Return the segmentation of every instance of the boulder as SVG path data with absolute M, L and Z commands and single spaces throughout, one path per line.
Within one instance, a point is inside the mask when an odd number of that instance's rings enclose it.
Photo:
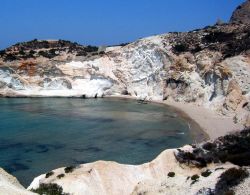
M 236 80 L 232 79 L 229 83 L 225 100 L 223 106 L 227 111 L 235 111 L 243 99 L 242 93 L 241 89 Z

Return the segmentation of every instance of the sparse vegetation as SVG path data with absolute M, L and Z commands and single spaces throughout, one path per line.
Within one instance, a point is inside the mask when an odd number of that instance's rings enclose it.
M 191 176 L 191 180 L 193 180 L 194 181 L 199 179 L 199 175 L 195 174 L 196 175 Z
M 199 175 L 195 174 L 196 175 L 191 176 L 191 181 L 192 179 L 191 185 L 192 185 L 198 181 L 199 179 Z
M 231 191 L 232 192 L 230 189 L 231 188 L 234 186 L 235 186 L 242 182 L 245 178 L 249 176 L 249 175 L 248 171 L 242 168 L 231 168 L 222 173 L 222 174 L 219 179 L 219 180 L 216 185 L 215 190 L 215 194 L 225 194 Z
M 4 61 L 12 61 L 20 59 L 15 55 L 10 53 L 8 54 L 4 57 Z
M 99 52 L 99 55 L 104 55 L 105 53 L 106 52 L 103 51 Z
M 19 55 L 25 55 L 25 52 L 22 50 L 20 50 L 19 53 Z
M 230 134 L 223 137 L 220 137 L 213 142 L 214 143 L 208 142 L 207 144 L 203 144 L 195 149 L 191 152 L 183 151 L 179 149 L 175 155 L 177 160 L 181 163 L 185 163 L 188 165 L 193 165 L 197 167 L 206 167 L 210 163 L 216 163 L 221 162 L 223 163 L 227 161 L 240 166 L 245 166 L 250 165 L 250 157 L 249 159 L 250 153 L 249 149 L 250 147 L 250 128 L 234 134 Z
M 85 47 L 84 51 L 87 52 L 97 52 L 98 51 L 98 47 L 89 45 L 86 47 Z
M 168 177 L 174 177 L 175 176 L 175 172 L 169 172 L 168 175 Z
M 43 57 L 51 59 L 52 58 L 56 57 L 58 54 L 55 53 L 56 50 L 55 49 L 52 49 L 48 50 L 42 50 L 38 52 L 39 57 L 40 56 L 44 56 Z
M 122 43 L 117 46 L 123 46 L 121 47 L 128 45 L 130 43 Z
M 56 177 L 59 179 L 63 178 L 65 175 L 66 174 L 60 174 Z
M 1 50 L 0 52 L 0 56 L 3 56 L 5 54 L 5 50 Z
M 63 191 L 62 187 L 56 184 L 40 184 L 39 188 L 30 191 L 37 193 L 41 195 L 68 195 L 70 194 L 63 193 Z
M 206 177 L 208 177 L 212 172 L 209 170 L 207 170 L 203 172 L 202 171 L 201 176 Z
M 210 151 L 216 148 L 216 144 L 209 142 L 207 142 L 203 144 L 202 147 L 204 149 L 208 151 Z
M 186 44 L 182 43 L 180 43 L 176 44 L 173 48 L 176 52 L 180 53 L 183 52 L 188 51 L 188 46 Z
M 54 172 L 52 171 L 50 172 L 48 172 L 45 176 L 45 178 L 48 178 L 54 174 Z
M 64 169 L 65 173 L 69 173 L 73 172 L 76 167 L 74 166 L 71 166 L 67 167 Z
M 212 32 L 204 37 L 205 41 L 212 43 L 217 42 L 224 42 L 229 40 L 233 38 L 234 34 L 232 33 L 227 33 L 219 31 L 214 31 L 216 32 Z

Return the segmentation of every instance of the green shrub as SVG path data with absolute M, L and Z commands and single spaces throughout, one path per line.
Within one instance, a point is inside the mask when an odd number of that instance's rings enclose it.
M 30 50 L 29 53 L 31 55 L 33 55 L 37 53 L 33 50 Z
M 84 48 L 85 52 L 97 52 L 98 51 L 98 47 L 89 45 L 88 46 Z
M 209 170 L 207 170 L 203 172 L 200 174 L 204 177 L 208 177 L 212 172 Z
M 20 50 L 19 53 L 19 55 L 25 55 L 25 52 L 22 50 Z
M 40 184 L 39 188 L 38 188 L 35 190 L 32 189 L 31 191 L 37 193 L 41 195 L 69 195 L 65 193 L 63 193 L 63 191 L 62 187 L 56 184 Z
M 174 177 L 175 176 L 175 172 L 169 172 L 168 175 L 168 177 Z
M 230 187 L 231 188 L 237 185 L 242 182 L 245 178 L 249 176 L 249 174 L 247 170 L 240 168 L 239 169 L 235 168 L 231 168 L 222 173 L 218 181 L 215 188 L 215 194 L 224 194 L 233 191 L 230 191 Z
M 198 181 L 199 179 L 199 175 L 195 174 L 196 175 L 191 176 L 191 181 L 192 179 L 191 185 L 192 185 Z
M 6 55 L 4 59 L 4 61 L 12 61 L 20 59 L 19 58 L 13 54 L 10 53 Z
M 66 174 L 60 174 L 56 177 L 59 179 L 63 178 L 65 175 Z
M 186 44 L 182 43 L 179 43 L 174 46 L 174 50 L 178 52 L 183 52 L 188 51 L 188 46 Z
M 76 167 L 74 166 L 70 166 L 68 167 L 67 167 L 63 170 L 65 170 L 65 173 L 69 173 L 73 172 Z
M 48 178 L 54 174 L 54 172 L 52 171 L 50 172 L 48 172 L 45 176 L 45 178 Z
M 197 180 L 199 179 L 199 175 L 195 174 L 196 175 L 191 176 L 191 180 L 194 180 L 192 181 Z

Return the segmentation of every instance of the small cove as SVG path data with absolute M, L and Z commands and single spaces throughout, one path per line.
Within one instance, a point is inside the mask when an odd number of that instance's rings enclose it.
M 0 130 L 0 166 L 18 178 L 21 183 L 26 186 L 31 182 L 34 177 L 59 167 L 79 164 L 91 162 L 98 160 L 110 160 L 128 164 L 140 164 L 150 161 L 156 157 L 159 153 L 168 148 L 176 148 L 195 141 L 197 135 L 202 134 L 201 130 L 190 121 L 187 117 L 173 108 L 165 105 L 151 103 L 147 104 L 138 104 L 135 100 L 107 98 L 99 99 L 61 98 L 0 98 L 0 119 L 1 123 Z

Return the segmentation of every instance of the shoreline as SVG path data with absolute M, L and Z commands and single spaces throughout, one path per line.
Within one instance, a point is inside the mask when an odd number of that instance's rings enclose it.
M 68 174 L 67 178 L 59 180 L 56 176 L 64 173 L 64 167 L 58 168 L 53 170 L 54 176 L 50 177 L 49 179 L 45 177 L 45 174 L 35 177 L 27 189 L 29 190 L 33 188 L 35 189 L 39 187 L 39 183 L 48 182 L 52 182 L 52 181 L 60 186 L 63 186 L 63 190 L 70 192 L 78 188 L 77 182 L 73 184 L 75 187 L 68 185 L 67 181 L 72 180 L 82 180 L 82 176 L 91 183 L 83 189 L 86 190 L 97 189 L 98 192 L 102 192 L 108 189 L 111 189 L 115 191 L 120 190 L 119 185 L 116 185 L 117 175 L 121 174 L 125 177 L 135 178 L 121 185 L 125 185 L 124 191 L 131 193 L 141 180 L 151 179 L 153 181 L 163 179 L 166 172 L 175 171 L 177 179 L 178 179 L 183 177 L 186 185 L 186 178 L 196 174 L 201 174 L 202 169 L 193 168 L 183 169 L 183 166 L 178 166 L 174 153 L 178 149 L 175 148 L 171 149 L 166 149 L 159 154 L 151 161 L 138 165 L 121 164 L 113 161 L 103 161 L 101 160 L 80 165 L 74 172 L 74 174 Z M 214 111 L 206 108 L 191 104 L 187 104 L 166 100 L 168 101 L 148 101 L 148 103 L 159 104 L 171 107 L 179 114 L 191 124 L 193 136 L 202 135 L 203 140 L 199 140 L 196 144 L 206 140 L 204 138 L 214 139 L 227 134 L 233 131 L 240 130 L 240 125 L 234 124 L 232 118 L 220 115 Z M 93 170 L 93 174 L 98 174 L 103 180 L 109 182 L 102 183 L 102 187 L 96 186 L 96 180 L 93 180 L 92 172 Z M 109 98 L 138 100 L 137 97 L 118 95 L 120 96 L 106 96 L 103 98 Z M 191 146 L 185 146 L 181 148 L 189 150 Z M 217 166 L 211 165 L 210 168 L 216 170 Z M 113 168 L 118 172 L 112 172 Z M 108 193 L 112 195 L 117 193 Z M 140 174 L 140 178 L 136 177 Z M 224 167 L 228 166 L 226 163 Z M 221 131 L 218 131 L 219 127 Z M 109 181 L 111 177 L 113 179 Z M 197 127 L 197 129 L 192 127 Z M 220 163 L 219 167 L 221 167 Z
M 169 106 L 175 109 L 182 117 L 190 122 L 191 127 L 195 129 L 195 131 L 191 133 L 194 138 L 195 143 L 209 140 L 213 140 L 221 136 L 225 136 L 227 134 L 242 130 L 245 127 L 241 124 L 235 124 L 232 117 L 221 115 L 215 111 L 207 108 L 190 103 L 185 103 L 177 102 L 170 100 L 150 100 L 149 103 L 154 103 Z M 66 97 L 58 96 L 16 96 L 14 97 L 0 96 L 0 98 L 58 98 L 67 98 L 94 99 L 94 97 L 90 98 L 77 97 L 73 96 Z M 100 98 L 108 98 L 129 99 L 138 100 L 138 97 L 135 97 L 127 95 L 108 95 L 110 96 L 97 97 Z
M 191 119 L 192 122 L 195 122 L 191 125 L 198 125 L 199 129 L 204 132 L 204 138 L 208 138 L 207 140 L 213 140 L 221 136 L 225 136 L 227 134 L 235 132 L 244 129 L 244 126 L 240 124 L 235 124 L 232 117 L 224 116 L 220 115 L 214 111 L 194 104 L 192 104 L 170 101 L 171 100 L 167 100 L 163 101 L 149 101 L 149 102 L 161 104 L 169 106 L 174 108 L 179 112 L 184 114 L 183 117 L 187 119 Z M 119 98 L 130 99 L 139 100 L 135 97 L 122 95 L 116 95 L 112 96 L 107 96 L 104 98 Z M 201 142 L 202 140 L 198 139 L 198 142 Z
M 242 130 L 245 127 L 241 124 L 235 124 L 233 121 L 233 117 L 231 117 L 220 115 L 214 111 L 203 107 L 192 104 L 186 104 L 178 102 L 169 101 L 165 101 L 164 104 L 172 106 L 182 110 L 184 112 L 191 118 L 198 123 L 202 130 L 206 132 L 210 138 L 211 139 L 213 140 L 221 136 L 225 136 L 227 134 Z

